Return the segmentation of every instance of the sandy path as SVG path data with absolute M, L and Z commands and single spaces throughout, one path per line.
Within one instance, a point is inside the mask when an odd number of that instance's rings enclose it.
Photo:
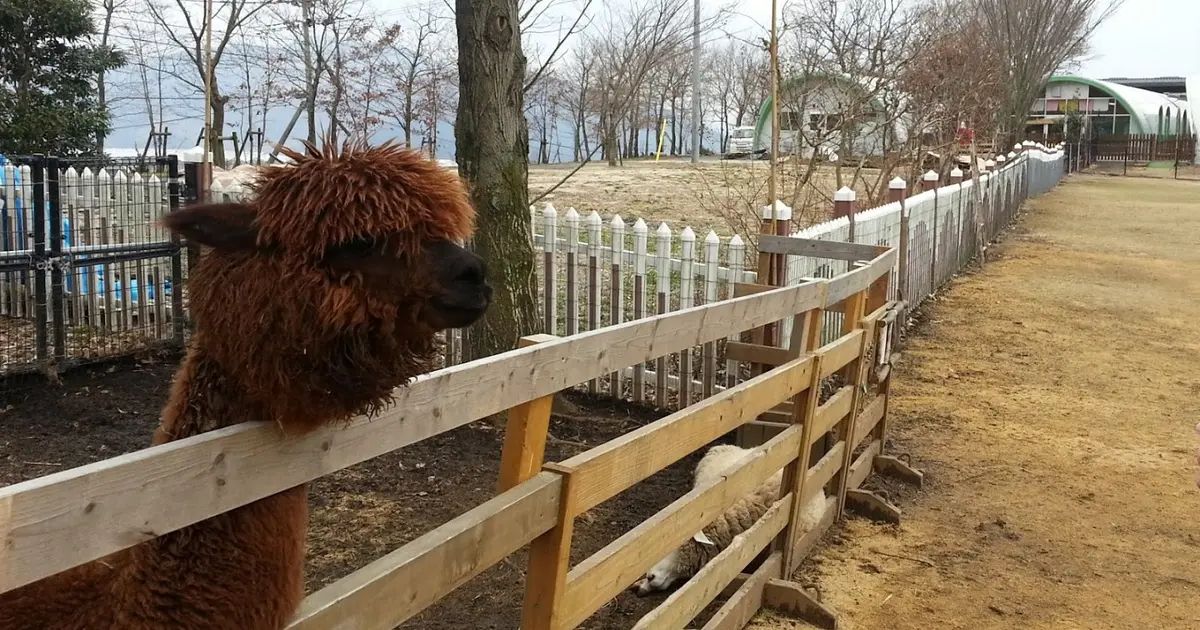
M 970 629 L 1140 630 L 1200 628 L 1200 492 L 1194 487 L 1194 427 L 1200 416 L 1200 183 L 1078 176 L 1037 201 L 981 273 L 956 280 L 952 289 L 926 310 L 927 321 L 907 344 L 895 391 L 895 451 L 910 453 L 927 474 L 926 490 L 902 502 L 906 518 L 898 530 L 851 518 L 837 544 L 826 545 L 804 579 L 818 582 L 826 600 L 842 613 L 843 629 L 897 630 Z M 751 626 L 762 630 L 801 627 L 766 615 Z

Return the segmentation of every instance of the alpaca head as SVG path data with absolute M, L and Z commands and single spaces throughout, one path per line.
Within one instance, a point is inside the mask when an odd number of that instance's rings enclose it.
M 283 150 L 295 163 L 286 167 L 261 169 L 253 186 L 255 197 L 249 202 L 195 205 L 171 213 L 164 221 L 173 232 L 208 248 L 188 282 L 196 346 L 221 366 L 248 400 L 284 426 L 303 430 L 378 410 L 391 401 L 391 390 L 432 367 L 437 352 L 436 332 L 467 326 L 481 317 L 492 299 L 482 259 L 457 244 L 473 235 L 475 214 L 459 176 L 416 152 L 386 144 L 382 146 L 307 147 L 305 153 Z

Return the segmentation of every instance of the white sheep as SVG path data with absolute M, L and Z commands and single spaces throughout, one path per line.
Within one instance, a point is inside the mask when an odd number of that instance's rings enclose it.
M 677 581 L 685 581 L 695 575 L 703 565 L 731 544 L 734 538 L 754 525 L 779 497 L 783 471 L 779 470 L 749 495 L 737 501 L 711 523 L 682 544 L 655 565 L 630 587 L 640 596 L 656 591 L 665 590 Z M 751 451 L 733 445 L 723 444 L 711 447 L 697 465 L 694 474 L 693 488 L 709 483 L 724 475 Z M 801 533 L 809 531 L 817 525 L 824 514 L 826 498 L 822 488 L 801 510 L 798 526 Z

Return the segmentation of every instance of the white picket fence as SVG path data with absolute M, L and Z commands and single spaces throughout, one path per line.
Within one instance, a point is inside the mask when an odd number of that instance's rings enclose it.
M 746 266 L 747 245 L 741 236 L 723 237 L 710 230 L 701 242 L 689 226 L 677 232 L 664 222 L 652 225 L 640 217 L 631 226 L 622 216 L 603 217 L 594 211 L 582 217 L 572 207 L 563 212 L 547 203 L 541 210 L 531 208 L 532 241 L 538 254 L 538 292 L 545 333 L 566 335 L 729 298 L 736 283 L 755 283 L 758 274 Z M 904 299 L 915 308 L 979 254 L 979 244 L 989 242 L 1012 221 L 1023 200 L 1050 190 L 1063 176 L 1062 152 L 1037 147 L 1005 157 L 995 170 L 978 178 L 930 190 L 890 203 L 804 229 L 796 237 L 900 247 L 902 206 L 908 217 L 909 232 L 903 278 L 895 270 L 891 290 L 905 289 Z M 588 384 L 589 391 L 637 401 L 652 401 L 662 407 L 678 407 L 737 383 L 745 367 L 723 359 L 723 344 L 715 344 L 650 364 L 626 369 L 622 374 Z M 785 282 L 796 285 L 808 278 L 833 276 L 846 270 L 848 262 L 788 255 Z M 840 328 L 840 313 L 826 313 L 825 331 L 831 335 Z M 451 360 L 457 360 L 455 335 L 450 336 Z M 781 339 L 789 339 L 791 321 L 784 321 Z M 853 200 L 853 190 L 843 189 L 839 194 Z M 778 203 L 775 218 L 784 219 L 779 210 L 791 212 Z M 763 219 L 770 218 L 767 205 Z
M 537 258 L 537 291 L 544 333 L 567 335 L 730 298 L 735 284 L 757 282 L 757 273 L 746 266 L 747 244 L 741 235 L 724 236 L 710 231 L 701 239 L 689 226 L 677 231 L 665 223 L 590 213 L 585 216 L 568 207 L 564 213 L 549 203 L 540 210 L 530 207 L 531 239 Z M 1062 153 L 1042 147 L 1029 147 L 1022 154 L 1009 154 L 993 171 L 978 178 L 925 191 L 895 202 L 806 228 L 795 237 L 900 247 L 902 206 L 908 217 L 909 235 L 903 279 L 896 269 L 891 286 L 894 293 L 904 287 L 903 299 L 915 308 L 979 253 L 980 243 L 988 243 L 1011 222 L 1024 199 L 1043 193 L 1058 183 L 1063 173 Z M 675 408 L 738 383 L 745 367 L 724 359 L 723 343 L 715 343 L 589 382 L 587 389 L 593 392 Z M 846 262 L 789 255 L 785 280 L 792 285 L 814 277 L 831 277 L 846 270 Z M 239 180 L 215 180 L 211 191 L 215 201 L 244 200 L 248 190 Z M 463 361 L 461 330 L 445 335 L 447 364 Z M 830 335 L 840 328 L 840 313 L 827 313 L 825 329 Z M 790 322 L 783 322 L 782 339 L 789 339 Z M 839 192 L 853 199 L 853 190 Z

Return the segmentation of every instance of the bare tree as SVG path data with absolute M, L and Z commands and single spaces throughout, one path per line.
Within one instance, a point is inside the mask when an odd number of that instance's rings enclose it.
M 572 119 L 573 147 L 573 161 L 582 162 L 592 154 L 589 141 L 588 128 L 588 118 L 589 112 L 588 95 L 591 91 L 592 75 L 596 62 L 595 56 L 582 47 L 575 49 L 562 71 L 564 82 L 572 88 L 566 97 L 565 103 Z
M 101 48 L 107 50 L 111 49 L 111 37 L 114 27 L 114 18 L 117 11 L 125 8 L 129 4 L 129 0 L 100 0 L 100 7 L 102 15 L 98 43 Z M 108 108 L 109 103 L 107 92 L 106 70 L 102 68 L 97 73 L 97 94 L 98 102 Z M 96 132 L 96 150 L 102 154 L 105 146 L 105 132 Z
M 1005 92 L 1007 96 L 999 113 L 1000 126 L 1005 136 L 1005 142 L 1013 140 L 1024 127 L 1029 110 L 1048 77 L 1065 64 L 1087 54 L 1089 38 L 1100 25 L 1114 13 L 1124 0 L 963 0 L 955 8 L 973 15 L 988 38 L 988 43 L 998 51 L 1005 64 Z
M 435 47 L 433 52 L 427 59 L 427 71 L 421 75 L 418 85 L 419 98 L 416 107 L 417 116 L 422 123 L 422 142 L 431 157 L 435 157 L 439 144 L 439 125 L 444 122 L 453 124 L 454 120 L 452 116 L 457 105 L 459 79 L 457 61 L 454 51 L 448 47 Z
M 609 12 L 595 33 L 587 37 L 585 46 L 598 58 L 593 75 L 593 107 L 599 119 L 603 152 L 610 166 L 616 166 L 619 158 L 619 130 L 621 122 L 628 114 L 652 69 L 666 58 L 677 57 L 686 47 L 691 24 L 691 3 L 687 0 L 635 0 L 630 5 Z
M 437 5 L 431 3 L 412 7 L 407 12 L 405 22 L 400 25 L 400 31 L 391 46 L 391 52 L 394 59 L 388 65 L 388 70 L 391 94 L 386 112 L 389 119 L 403 130 L 405 146 L 412 147 L 412 139 L 418 119 L 419 100 L 426 83 L 437 80 L 431 74 L 440 70 L 431 63 L 439 49 L 446 47 L 447 42 L 442 39 L 448 25 L 446 16 L 440 14 Z
M 204 94 L 206 79 L 210 71 L 213 77 L 211 89 L 212 137 L 207 138 L 215 165 L 225 165 L 224 145 L 219 139 L 223 135 L 227 103 L 231 97 L 222 90 L 217 72 L 234 35 L 248 26 L 269 3 L 261 0 L 213 0 L 213 22 L 211 67 L 207 65 L 205 56 L 207 28 L 202 5 L 184 0 L 174 0 L 169 4 L 155 0 L 149 0 L 147 6 L 149 13 L 175 48 L 185 56 L 191 71 L 175 68 L 170 74 L 200 95 Z M 182 27 L 176 23 L 176 18 L 183 21 Z
M 565 51 L 565 45 L 573 36 L 582 32 L 591 22 L 589 11 L 595 0 L 519 0 L 520 22 L 523 37 L 528 38 L 535 35 L 555 34 L 554 43 L 545 54 L 530 42 L 522 44 L 534 61 L 534 69 L 526 74 L 525 90 L 529 91 Z

